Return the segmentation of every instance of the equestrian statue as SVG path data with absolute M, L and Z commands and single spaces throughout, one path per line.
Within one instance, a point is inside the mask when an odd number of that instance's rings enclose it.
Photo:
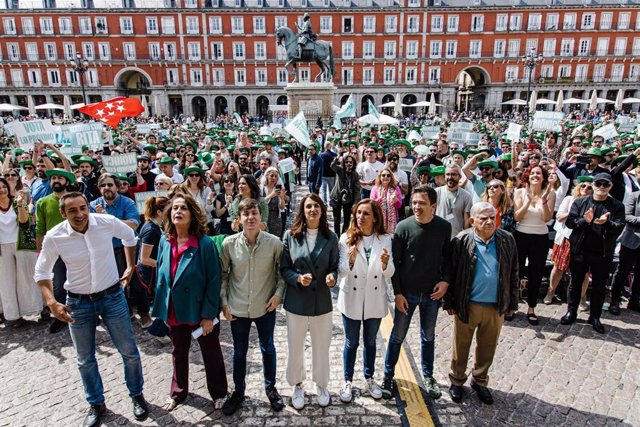
M 331 82 L 335 71 L 333 51 L 331 45 L 327 42 L 317 40 L 317 35 L 313 32 L 309 14 L 305 13 L 303 18 L 302 27 L 297 24 L 298 34 L 287 27 L 278 27 L 275 32 L 277 43 L 284 46 L 287 52 L 288 62 L 284 65 L 294 77 L 294 82 L 298 82 L 297 66 L 298 62 L 316 62 L 320 68 L 320 72 L 315 76 L 314 81 Z M 290 65 L 293 69 L 288 69 Z

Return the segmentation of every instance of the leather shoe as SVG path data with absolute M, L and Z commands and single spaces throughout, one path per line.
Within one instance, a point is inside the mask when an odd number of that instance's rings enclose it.
M 620 315 L 621 311 L 620 308 L 620 304 L 616 302 L 612 302 L 609 304 L 608 311 L 609 313 L 616 316 Z
M 605 333 L 605 328 L 601 322 L 599 318 L 591 317 L 591 315 L 588 319 L 588 323 L 592 325 L 593 329 L 597 332 L 603 334 Z
M 472 389 L 477 393 L 479 399 L 484 403 L 488 405 L 492 405 L 494 402 L 493 398 L 488 388 L 472 382 L 471 385 Z
M 449 393 L 451 397 L 452 400 L 457 403 L 461 403 L 463 398 L 464 390 L 462 386 L 452 384 L 449 389 Z
M 94 427 L 100 425 L 101 417 L 105 414 L 106 410 L 106 404 L 100 405 L 91 405 L 82 425 L 82 427 Z
M 560 319 L 560 323 L 563 325 L 568 325 L 572 324 L 576 321 L 577 317 L 577 315 L 570 312 L 568 312 Z
M 143 395 L 132 397 L 133 409 L 134 417 L 139 421 L 144 421 L 147 417 L 149 412 L 148 407 Z

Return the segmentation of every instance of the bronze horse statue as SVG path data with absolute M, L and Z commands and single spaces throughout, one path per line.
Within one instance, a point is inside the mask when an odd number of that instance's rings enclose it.
M 288 73 L 294 75 L 294 82 L 298 82 L 297 67 L 297 62 L 316 62 L 320 68 L 320 72 L 315 76 L 314 81 L 331 82 L 332 78 L 335 74 L 335 69 L 333 51 L 331 46 L 328 42 L 322 41 L 314 41 L 304 47 L 302 58 L 298 58 L 298 51 L 297 46 L 298 38 L 295 32 L 287 27 L 278 27 L 275 32 L 276 40 L 279 45 L 282 44 L 285 48 L 287 53 L 288 61 L 285 65 L 286 70 L 292 64 L 292 68 Z

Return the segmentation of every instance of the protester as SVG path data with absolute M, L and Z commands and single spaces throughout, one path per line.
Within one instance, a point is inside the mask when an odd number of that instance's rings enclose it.
M 285 285 L 279 273 L 279 266 L 284 244 L 275 235 L 260 231 L 261 220 L 258 200 L 245 199 L 239 205 L 240 221 L 243 232 L 223 240 L 221 254 L 222 279 L 221 300 L 223 315 L 230 323 L 234 349 L 233 356 L 233 377 L 235 389 L 223 406 L 223 414 L 228 415 L 235 413 L 245 399 L 246 358 L 249 345 L 249 336 L 252 322 L 256 325 L 262 354 L 265 391 L 273 410 L 277 412 L 284 408 L 283 401 L 276 388 L 276 350 L 274 344 L 274 332 L 276 320 L 276 310 L 284 296 Z
M 359 177 L 355 170 L 357 161 L 353 155 L 347 153 L 341 157 L 337 156 L 332 160 L 331 168 L 335 171 L 336 177 L 335 183 L 331 193 L 331 199 L 330 203 L 333 211 L 334 231 L 337 234 L 345 232 L 350 223 L 352 208 L 354 204 L 360 197 L 360 188 Z
M 281 239 L 284 231 L 284 225 L 282 219 L 282 215 L 289 200 L 278 172 L 278 169 L 274 167 L 269 167 L 262 176 L 261 181 L 261 195 L 264 201 L 268 206 L 268 218 L 267 228 L 271 234 Z
M 370 196 L 371 200 L 379 204 L 382 210 L 384 221 L 384 226 L 386 231 L 391 234 L 395 231 L 399 218 L 399 211 L 402 205 L 402 196 L 401 189 L 392 171 L 387 167 L 383 167 L 376 178 L 375 183 L 371 191 Z
M 473 195 L 458 186 L 461 178 L 461 170 L 458 165 L 453 165 L 446 168 L 445 172 L 446 186 L 438 187 L 436 190 L 438 200 L 436 214 L 450 222 L 452 227 L 452 233 L 451 238 L 455 237 L 461 231 L 469 227 L 469 219 L 471 207 L 473 203 Z
M 312 144 L 308 147 L 307 166 L 307 183 L 310 194 L 311 193 L 319 194 L 322 183 L 323 171 L 324 166 L 322 157 L 318 155 L 317 151 L 318 147 L 314 144 Z
M 365 154 L 365 160 L 357 165 L 356 171 L 360 177 L 361 195 L 361 199 L 370 198 L 371 192 L 376 179 L 380 171 L 384 165 L 376 160 L 376 151 L 374 146 L 365 147 L 364 156 Z
M 261 191 L 259 185 L 256 180 L 252 175 L 242 175 L 237 182 L 238 193 L 236 197 L 228 208 L 232 229 L 235 233 L 240 230 L 239 210 L 239 205 L 243 199 L 251 199 L 258 200 L 261 212 L 262 226 L 265 231 L 269 231 L 267 227 L 269 212 L 267 204 L 261 196 Z
M 164 234 L 160 240 L 157 261 L 157 283 L 152 315 L 161 319 L 169 325 L 173 347 L 172 351 L 173 373 L 170 390 L 170 396 L 162 407 L 169 412 L 187 399 L 189 388 L 189 351 L 193 332 L 199 330 L 203 333 L 197 338 L 202 354 L 205 371 L 207 388 L 217 410 L 222 408 L 227 391 L 227 383 L 225 367 L 219 340 L 220 327 L 219 322 L 221 278 L 221 271 L 218 258 L 218 252 L 213 241 L 206 235 L 207 227 L 206 214 L 195 199 L 185 194 L 180 194 L 171 199 L 167 207 L 167 214 Z
M 476 335 L 476 348 L 471 387 L 475 390 L 480 400 L 486 404 L 493 404 L 493 398 L 488 388 L 489 377 L 488 373 L 493 361 L 505 315 L 511 315 L 518 309 L 518 261 L 515 240 L 511 234 L 496 227 L 495 220 L 496 210 L 489 202 L 478 202 L 472 206 L 470 221 L 472 228 L 457 235 L 451 243 L 451 284 L 444 299 L 444 309 L 451 315 L 455 315 L 453 332 L 451 369 L 449 375 L 451 381 L 450 394 L 453 402 L 461 403 L 464 394 L 463 386 L 467 379 L 466 369 L 472 340 Z
M 96 345 L 95 338 L 98 316 L 102 319 L 116 348 L 122 356 L 125 369 L 125 379 L 133 405 L 134 417 L 140 421 L 146 419 L 149 410 L 143 395 L 142 364 L 134 336 L 122 286 L 127 284 L 134 269 L 136 238 L 132 229 L 112 215 L 89 214 L 89 204 L 83 193 L 71 192 L 60 196 L 60 212 L 65 220 L 48 231 L 42 243 L 42 249 L 36 265 L 34 278 L 40 288 L 43 297 L 52 314 L 58 321 L 68 323 L 84 388 L 85 396 L 90 408 L 82 426 L 88 427 L 97 426 L 106 410 L 103 387 L 95 354 Z M 59 302 L 53 293 L 54 266 L 59 258 L 67 268 L 66 303 Z M 121 239 L 126 249 L 126 268 L 123 275 L 119 276 L 112 248 L 112 239 Z
M 386 316 L 388 309 L 387 282 L 395 272 L 392 255 L 391 237 L 385 230 L 382 210 L 378 204 L 369 199 L 363 199 L 354 206 L 354 216 L 347 231 L 340 237 L 339 292 L 337 306 L 342 315 L 345 338 L 343 354 L 344 376 L 345 382 L 340 391 L 340 400 L 345 403 L 352 402 L 352 385 L 356 355 L 359 344 L 360 330 L 362 326 L 364 344 L 363 349 L 365 388 L 374 399 L 382 398 L 382 391 L 374 379 L 376 352 L 376 339 L 382 318 Z
M 421 352 L 421 365 L 425 389 L 433 399 L 437 399 L 442 395 L 434 377 L 435 337 L 435 327 L 440 301 L 446 293 L 450 280 L 449 249 L 451 237 L 451 225 L 446 220 L 435 215 L 437 203 L 437 195 L 434 189 L 422 184 L 412 190 L 412 209 L 414 216 L 400 222 L 393 237 L 393 252 L 395 271 L 392 280 L 395 297 L 395 311 L 393 328 L 388 342 L 383 383 L 383 397 L 390 399 L 395 393 L 395 383 L 393 379 L 402 344 L 406 336 L 415 310 L 419 309 L 420 314 Z M 419 258 L 422 262 L 414 262 Z
M 332 299 L 330 289 L 335 286 L 338 275 L 339 252 L 338 239 L 328 226 L 326 208 L 318 194 L 310 193 L 301 199 L 293 224 L 283 237 L 284 247 L 281 263 L 281 273 L 287 285 L 284 302 L 287 319 L 287 362 L 286 375 L 289 385 L 294 388 L 291 399 L 292 406 L 299 411 L 305 406 L 304 388 L 303 383 L 306 377 L 305 356 L 305 343 L 308 330 L 311 336 L 313 380 L 316 384 L 317 402 L 322 408 L 331 404 L 331 397 L 327 388 L 329 380 L 329 352 L 332 335 Z

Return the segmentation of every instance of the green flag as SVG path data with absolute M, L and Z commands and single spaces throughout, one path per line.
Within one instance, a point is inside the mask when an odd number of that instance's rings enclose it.
M 375 119 L 380 119 L 380 114 L 373 103 L 370 101 L 372 100 L 368 100 L 368 104 L 369 114 L 371 114 L 377 118 Z
M 243 124 L 241 116 L 236 112 L 235 111 L 233 115 L 234 119 L 238 122 L 238 125 L 242 125 Z
M 305 146 L 305 147 L 309 147 L 311 144 L 309 133 L 306 120 L 302 111 L 301 111 L 285 126 L 285 130 L 299 142 Z
M 356 117 L 356 107 L 354 99 L 352 94 L 351 94 L 344 105 L 335 113 L 333 125 L 338 129 L 342 128 L 340 120 L 347 117 Z

